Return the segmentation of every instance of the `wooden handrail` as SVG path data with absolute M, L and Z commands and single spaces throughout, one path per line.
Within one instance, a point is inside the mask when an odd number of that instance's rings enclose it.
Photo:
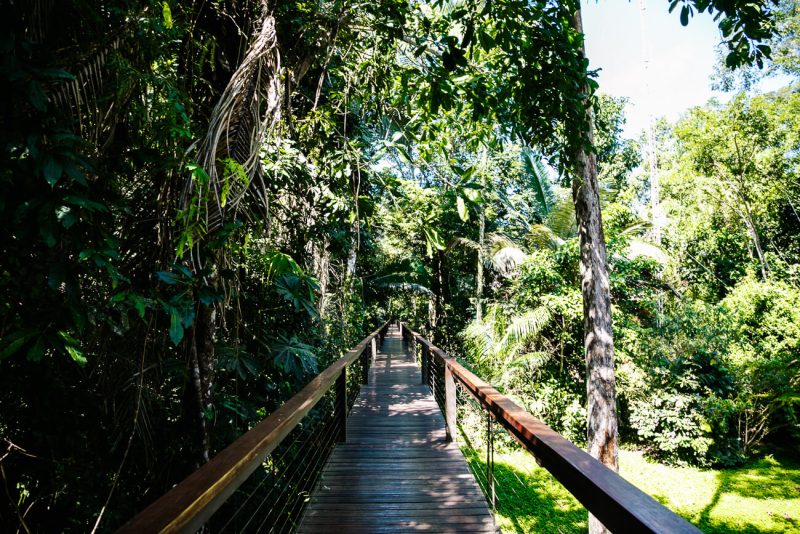
M 546 469 L 596 517 L 613 532 L 637 533 L 642 532 L 666 532 L 697 533 L 701 531 L 642 491 L 565 438 L 478 377 L 445 352 L 404 324 L 402 330 L 406 340 L 422 344 L 428 363 L 432 354 L 445 365 L 445 416 L 448 435 L 455 434 L 455 389 L 452 384 L 456 379 L 483 408 L 517 440 Z M 423 376 L 430 371 L 423 369 Z
M 171 489 L 121 528 L 117 533 L 196 532 L 225 501 L 259 466 L 266 458 L 312 409 L 343 373 L 346 368 L 360 357 L 369 347 L 375 355 L 376 339 L 384 336 L 390 322 L 387 321 L 339 359 L 315 377 L 299 392 L 257 425 L 219 453 L 207 463 Z

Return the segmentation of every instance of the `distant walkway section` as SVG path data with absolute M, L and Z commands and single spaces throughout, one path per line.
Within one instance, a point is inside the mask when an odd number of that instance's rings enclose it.
M 347 440 L 335 448 L 312 495 L 298 529 L 302 533 L 336 532 L 341 533 L 424 532 L 496 532 L 495 524 L 485 499 L 457 445 L 445 442 L 445 421 L 428 387 L 421 384 L 421 374 L 414 357 L 405 349 L 397 326 L 392 325 L 370 370 L 369 385 L 362 386 L 360 394 L 347 420 Z

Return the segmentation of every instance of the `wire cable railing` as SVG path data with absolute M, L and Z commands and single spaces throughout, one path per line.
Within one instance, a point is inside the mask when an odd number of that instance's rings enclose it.
M 449 355 L 406 326 L 401 324 L 401 332 L 407 347 L 416 355 L 421 367 L 422 383 L 428 385 L 444 416 L 447 439 L 451 441 L 457 438 L 464 444 L 462 448 L 470 470 L 493 511 L 516 500 L 523 501 L 516 489 L 525 489 L 526 483 L 515 472 L 513 480 L 499 480 L 495 475 L 495 454 L 498 449 L 505 451 L 521 448 L 526 451 L 589 511 L 613 532 L 683 532 L 700 533 L 698 529 L 631 484 L 526 411 L 466 368 Z M 534 479 L 529 471 L 523 478 Z
M 341 358 L 319 374 L 299 392 L 257 425 L 149 506 L 120 529 L 119 533 L 162 532 L 194 532 L 201 529 L 205 532 L 216 533 L 236 532 L 281 533 L 295 531 L 310 496 L 335 445 L 346 440 L 346 418 L 360 392 L 361 385 L 367 383 L 370 366 L 389 326 L 387 321 Z

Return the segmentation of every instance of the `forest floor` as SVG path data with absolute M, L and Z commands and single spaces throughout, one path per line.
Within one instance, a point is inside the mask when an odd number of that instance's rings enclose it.
M 623 450 L 620 454 L 620 473 L 629 481 L 707 533 L 761 533 L 800 532 L 800 460 L 777 454 L 754 459 L 740 467 L 727 469 L 705 469 L 664 465 L 648 460 L 638 451 Z M 495 455 L 495 469 L 497 500 L 497 522 L 504 532 L 570 533 L 587 531 L 586 512 L 582 505 L 527 453 L 518 451 Z M 472 455 L 469 462 L 476 468 L 485 468 L 482 460 Z

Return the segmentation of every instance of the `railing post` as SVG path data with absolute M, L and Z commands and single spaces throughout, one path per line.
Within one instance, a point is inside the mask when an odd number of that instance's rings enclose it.
M 361 380 L 361 384 L 364 385 L 368 384 L 368 379 L 371 359 L 368 355 L 367 348 L 362 351 L 360 358 L 361 360 L 361 367 L 362 373 Z
M 436 360 L 437 355 L 432 351 L 429 350 L 428 357 L 428 372 L 429 384 L 432 396 L 438 405 L 438 400 L 436 396 L 437 369 L 438 363 Z
M 337 442 L 342 443 L 346 441 L 347 433 L 346 429 L 347 417 L 347 368 L 345 367 L 337 378 L 335 388 L 336 392 L 335 405 L 335 415 L 337 430 Z
M 371 340 L 371 357 L 373 362 L 374 362 L 376 357 L 377 357 L 377 344 L 376 339 L 374 336 Z
M 492 512 L 496 510 L 496 496 L 495 489 L 494 466 L 494 442 L 493 423 L 491 414 L 487 412 L 487 458 L 486 462 L 487 470 L 487 478 L 488 484 L 487 491 L 489 494 Z
M 444 370 L 445 402 L 444 411 L 446 426 L 446 441 L 451 442 L 455 440 L 456 432 L 456 384 L 451 369 L 445 360 L 444 363 Z
M 429 363 L 430 355 L 428 347 L 425 343 L 422 343 L 422 353 L 421 376 L 421 382 L 424 386 L 428 384 Z

